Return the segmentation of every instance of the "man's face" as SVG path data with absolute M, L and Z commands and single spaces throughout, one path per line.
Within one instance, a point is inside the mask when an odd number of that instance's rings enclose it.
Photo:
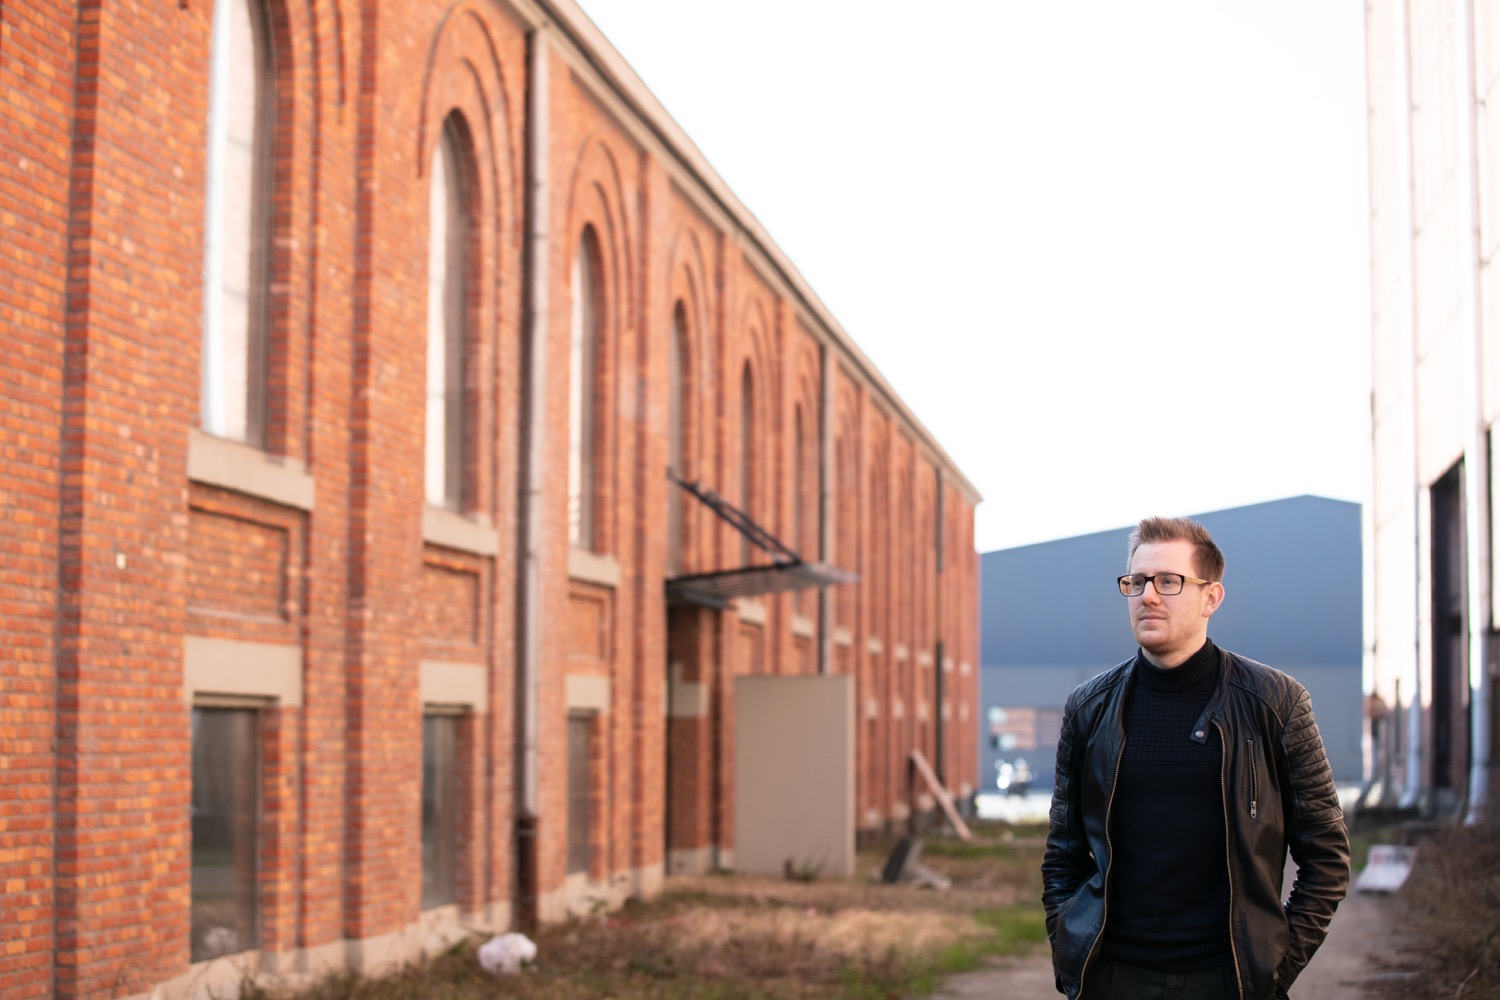
M 1141 595 L 1127 598 L 1132 630 L 1137 641 L 1151 662 L 1160 667 L 1175 667 L 1197 652 L 1206 639 L 1209 619 L 1222 601 L 1224 591 L 1221 583 L 1200 584 L 1184 583 L 1181 594 L 1161 596 L 1152 580 Z M 1190 577 L 1198 577 L 1193 545 L 1185 540 L 1141 544 L 1130 559 L 1129 573 L 1149 576 L 1161 573 L 1175 573 Z

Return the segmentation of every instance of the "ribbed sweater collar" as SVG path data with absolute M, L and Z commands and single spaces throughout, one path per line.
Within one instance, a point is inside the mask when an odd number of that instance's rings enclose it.
M 1185 690 L 1216 675 L 1219 667 L 1219 657 L 1217 648 L 1211 640 L 1206 640 L 1203 646 L 1191 657 L 1175 668 L 1161 669 L 1151 664 L 1139 650 L 1136 658 L 1135 669 L 1136 679 L 1153 690 L 1165 692 Z

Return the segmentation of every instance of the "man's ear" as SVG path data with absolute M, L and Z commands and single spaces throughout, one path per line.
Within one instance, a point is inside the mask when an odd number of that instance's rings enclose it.
M 1216 581 L 1206 587 L 1205 592 L 1208 599 L 1203 613 L 1205 618 L 1211 617 L 1222 604 L 1225 596 L 1225 590 L 1221 582 Z

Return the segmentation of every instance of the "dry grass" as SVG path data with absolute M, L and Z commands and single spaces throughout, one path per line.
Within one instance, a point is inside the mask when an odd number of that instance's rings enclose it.
M 1446 827 L 1420 846 L 1412 871 L 1397 897 L 1398 921 L 1408 942 L 1389 964 L 1394 975 L 1382 985 L 1380 996 L 1391 998 L 1494 1000 L 1500 997 L 1500 827 Z
M 923 864 L 954 881 L 947 892 L 873 882 L 891 845 L 863 852 L 855 878 L 801 881 L 733 875 L 673 879 L 659 899 L 631 902 L 621 912 L 544 928 L 535 935 L 539 960 L 522 974 L 495 979 L 479 970 L 470 941 L 443 957 L 378 981 L 339 976 L 300 996 L 307 1000 L 411 1000 L 418 998 L 559 1000 L 672 998 L 830 1000 L 837 998 L 900 998 L 926 995 L 941 975 L 975 967 L 988 955 L 1025 953 L 1044 944 L 1039 867 L 1043 841 L 1039 830 L 1015 831 L 1003 824 L 980 824 L 971 845 L 930 835 L 924 842 Z M 246 984 L 241 1000 L 281 1000 L 286 994 Z

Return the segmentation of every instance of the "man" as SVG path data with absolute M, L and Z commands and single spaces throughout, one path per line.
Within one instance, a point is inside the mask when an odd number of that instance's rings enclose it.
M 1345 823 L 1307 691 L 1280 671 L 1215 646 L 1207 636 L 1209 620 L 1224 601 L 1223 556 L 1203 526 L 1187 519 L 1146 518 L 1130 536 L 1127 574 L 1118 580 L 1139 649 L 1137 655 L 1076 688 L 1065 708 L 1057 752 L 1056 781 L 1043 869 L 1046 920 L 1058 990 L 1073 999 L 1265 1000 L 1283 998 L 1322 941 L 1349 881 L 1349 849 Z M 1297 866 L 1297 876 L 1283 904 L 1282 881 L 1288 849 Z

